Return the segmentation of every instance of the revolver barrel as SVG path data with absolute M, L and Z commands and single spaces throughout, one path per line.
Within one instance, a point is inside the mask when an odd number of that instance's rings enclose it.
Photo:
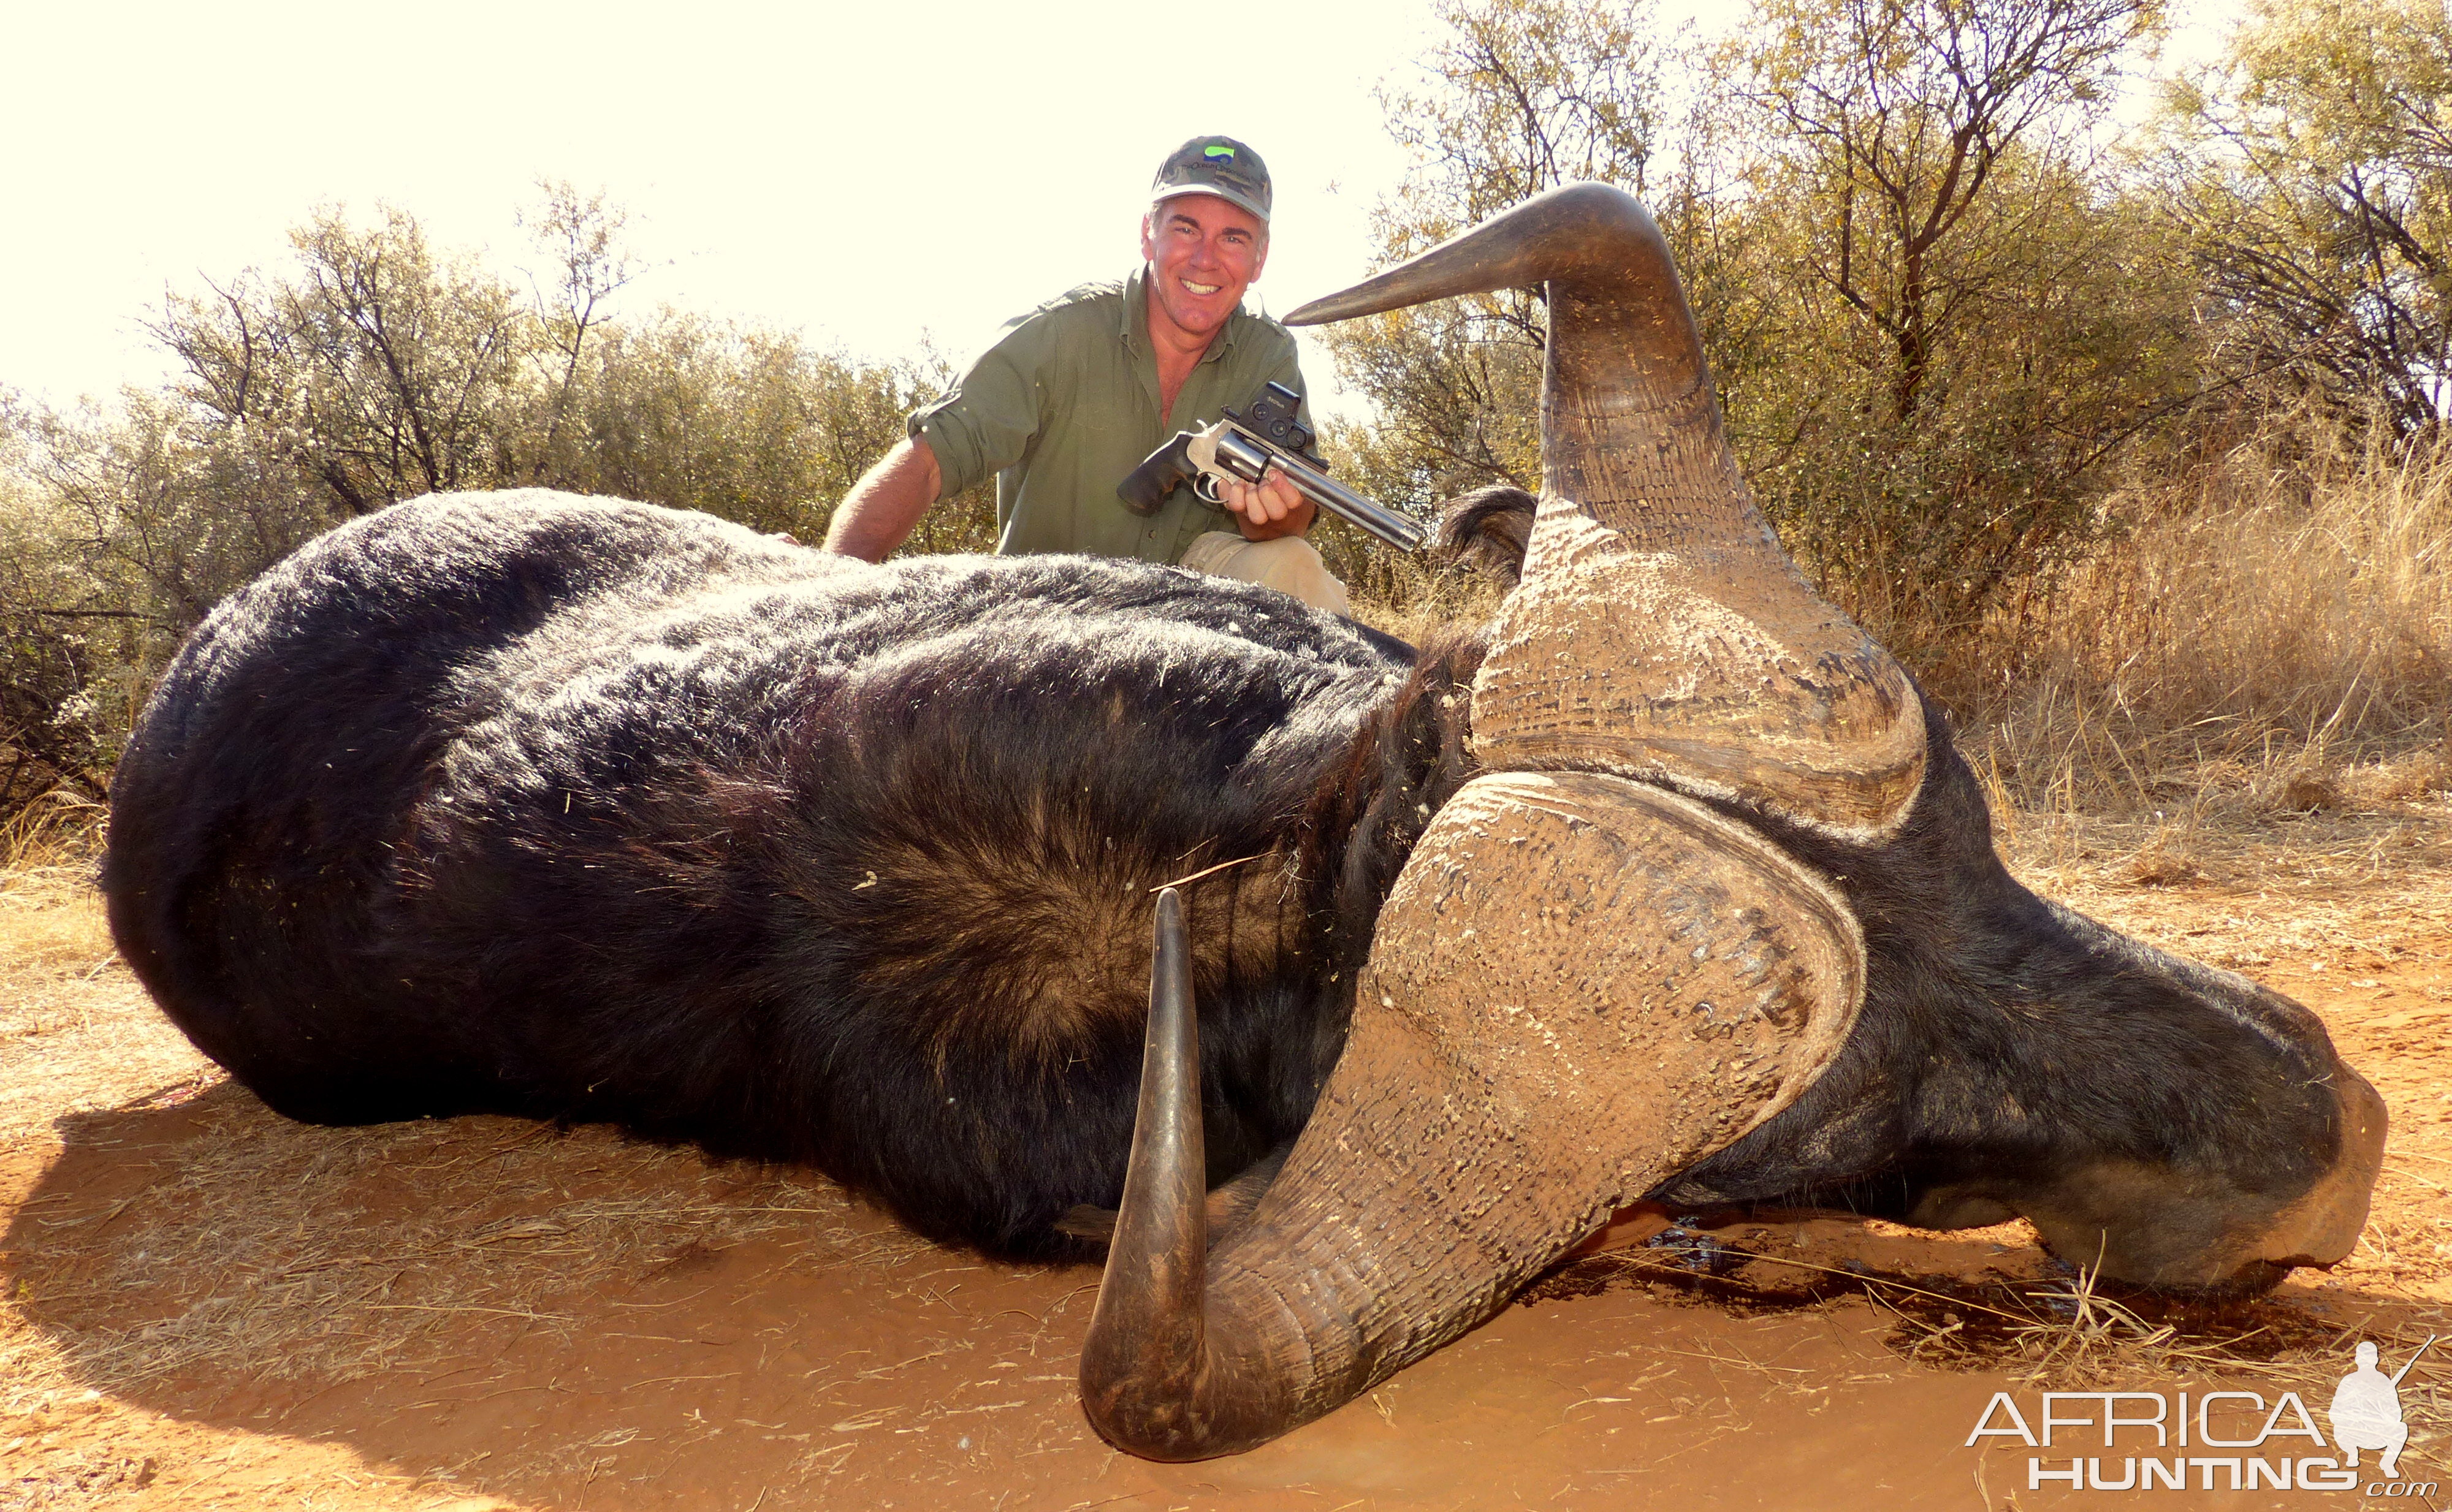
M 1268 465 L 1275 465 L 1306 499 L 1408 553 L 1422 548 L 1428 534 L 1420 523 L 1345 486 L 1299 457 L 1253 435 L 1234 419 L 1230 418 L 1193 441 L 1189 453 L 1196 464 L 1206 461 L 1201 453 L 1213 451 L 1216 467 L 1248 481 L 1257 481 Z
M 1420 523 L 1347 487 L 1295 457 L 1281 452 L 1272 460 L 1302 494 L 1320 506 L 1405 551 L 1416 551 L 1424 545 L 1428 534 Z

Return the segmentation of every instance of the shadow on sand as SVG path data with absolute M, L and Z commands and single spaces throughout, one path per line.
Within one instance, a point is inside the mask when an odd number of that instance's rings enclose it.
M 741 1508 L 755 1504 L 1042 1508 L 1146 1505 L 1447 1507 L 1514 1497 L 1541 1506 L 1620 1506 L 1667 1492 L 1791 1499 L 1809 1485 L 1822 1504 L 1963 1505 L 1977 1454 L 1958 1446 L 2002 1375 L 1980 1357 L 1906 1359 L 1951 1306 L 1936 1289 L 1924 1325 L 1859 1276 L 1795 1286 L 1750 1263 L 1731 1280 L 1673 1263 L 1581 1261 L 1473 1334 L 1321 1423 L 1236 1460 L 1165 1467 L 1113 1454 L 1083 1424 L 1072 1383 L 1097 1272 L 1000 1266 L 914 1239 L 819 1177 L 493 1117 L 335 1130 L 283 1121 L 236 1086 L 220 1081 L 61 1121 L 62 1149 L 0 1243 L 0 1282 L 86 1386 L 183 1421 L 345 1445 L 375 1466 L 540 1506 Z M 2339 1296 L 2383 1323 L 2399 1302 Z M 1731 1245 L 1777 1243 L 1786 1231 L 1736 1229 Z M 2274 1302 L 2305 1330 L 2334 1327 Z

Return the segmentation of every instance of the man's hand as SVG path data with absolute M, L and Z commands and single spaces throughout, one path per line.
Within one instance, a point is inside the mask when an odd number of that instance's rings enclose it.
M 1316 516 L 1316 505 L 1302 496 L 1281 471 L 1274 466 L 1263 472 L 1260 481 L 1251 485 L 1230 477 L 1219 480 L 1217 486 L 1224 507 L 1236 516 L 1238 527 L 1245 540 L 1257 541 L 1305 534 Z

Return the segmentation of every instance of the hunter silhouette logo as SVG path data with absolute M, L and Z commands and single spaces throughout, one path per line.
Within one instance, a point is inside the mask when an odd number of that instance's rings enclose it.
M 2363 1340 L 2356 1347 L 2354 1371 L 2343 1379 L 2334 1394 L 2328 1415 L 2334 1433 L 2335 1445 L 2344 1452 L 2346 1466 L 2356 1467 L 2361 1449 L 2382 1450 L 2379 1470 L 2387 1479 L 2398 1479 L 2397 1460 L 2408 1438 L 2397 1391 L 2401 1382 L 2437 1339 L 2433 1334 L 2388 1378 L 2378 1368 L 2379 1351 L 2374 1343 Z
M 2432 1334 L 2392 1375 L 2382 1371 L 2377 1345 L 2362 1340 L 2354 1350 L 2355 1367 L 2339 1382 L 2329 1405 L 2330 1443 L 2298 1392 L 2285 1390 L 2270 1404 L 2257 1390 L 2181 1390 L 2174 1400 L 2157 1391 L 2045 1391 L 2030 1418 L 2008 1391 L 1995 1391 L 1962 1446 L 2007 1438 L 2036 1451 L 2027 1461 L 2028 1491 L 2057 1484 L 2079 1490 L 2112 1491 L 2168 1489 L 2360 1491 L 2365 1497 L 2418 1499 L 2432 1506 L 2438 1483 L 2402 1479 L 2399 1459 L 2410 1440 L 2398 1387 L 2437 1340 Z M 2372 1480 L 2362 1485 L 2361 1451 L 2379 1451 Z

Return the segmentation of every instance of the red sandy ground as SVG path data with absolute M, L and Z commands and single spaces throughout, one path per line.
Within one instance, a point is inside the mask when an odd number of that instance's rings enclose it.
M 1325 1420 L 1249 1455 L 1185 1466 L 1151 1464 L 1109 1451 L 1080 1420 L 1072 1381 L 1097 1272 L 1008 1267 L 917 1242 L 818 1179 L 491 1118 L 346 1131 L 287 1125 L 192 1055 L 118 964 L 0 953 L 0 1508 L 677 1508 L 1163 1509 L 1813 1507 L 1894 1509 L 2124 1505 L 2127 1497 L 2027 1489 L 2025 1446 L 1962 1447 L 1993 1391 L 2037 1392 L 1991 1304 L 2066 1285 L 2016 1227 L 1946 1238 L 1834 1218 L 1739 1219 L 1715 1232 L 1758 1258 L 1723 1280 L 1696 1278 L 1639 1246 L 1579 1262 L 1457 1344 Z M 2358 1256 L 2329 1275 L 2300 1272 L 2268 1301 L 2182 1321 L 2181 1346 L 2249 1335 L 2233 1352 L 2275 1362 L 2222 1382 L 2149 1349 L 2111 1355 L 2088 1380 L 2136 1389 L 2298 1389 L 2320 1415 L 2358 1337 L 2384 1339 L 2389 1365 L 2427 1333 L 2452 1330 L 2452 878 L 2431 813 L 2425 841 L 2390 869 L 2234 867 L 2183 888 L 2142 889 L 2068 860 L 2054 889 L 2146 938 L 2248 971 L 2314 1007 L 2389 1103 L 2395 1129 L 2373 1227 Z M 2415 1436 L 2403 1475 L 2452 1485 L 2444 1462 L 2449 1339 L 2403 1384 Z M 2143 1496 L 2154 1506 L 2352 1505 L 2355 1493 L 2186 1492 Z

